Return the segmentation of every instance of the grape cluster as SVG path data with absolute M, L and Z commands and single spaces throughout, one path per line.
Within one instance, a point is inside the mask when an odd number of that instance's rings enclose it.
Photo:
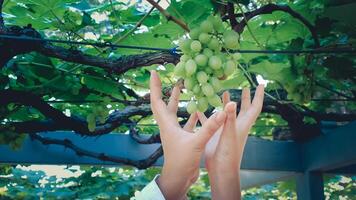
M 239 53 L 229 53 L 229 51 L 239 49 L 239 35 L 234 30 L 228 29 L 226 24 L 217 16 L 209 16 L 206 20 L 201 23 L 199 27 L 192 29 L 189 34 L 189 38 L 184 38 L 180 40 L 178 45 L 183 54 L 180 59 L 180 62 L 175 66 L 174 71 L 175 76 L 184 79 L 184 86 L 188 93 L 192 98 L 187 107 L 187 112 L 192 113 L 197 111 L 204 112 L 208 109 L 209 104 L 214 107 L 218 107 L 222 105 L 221 98 L 217 95 L 222 89 L 222 81 L 234 73 L 237 67 L 237 62 L 241 56 Z
M 109 114 L 108 115 L 108 110 L 106 106 L 106 105 L 110 104 L 110 99 L 106 97 L 104 97 L 103 100 L 103 104 L 98 105 L 94 107 L 91 113 L 87 115 L 88 130 L 91 132 L 95 131 L 96 127 L 97 121 L 101 124 L 105 123 L 106 120 Z

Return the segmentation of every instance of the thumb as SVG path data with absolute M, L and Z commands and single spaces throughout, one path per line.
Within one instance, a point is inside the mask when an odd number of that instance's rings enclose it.
M 198 141 L 199 145 L 205 146 L 206 144 L 209 140 L 217 131 L 223 124 L 225 121 L 227 114 L 223 111 L 213 114 L 211 117 L 210 116 L 207 120 L 202 126 L 199 130 L 197 134 Z

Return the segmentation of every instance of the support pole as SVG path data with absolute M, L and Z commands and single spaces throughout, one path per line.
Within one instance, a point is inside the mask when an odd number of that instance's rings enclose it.
M 301 175 L 296 177 L 297 187 L 297 199 L 300 200 L 323 200 L 325 199 L 324 194 L 324 189 L 322 173 L 320 172 L 313 172 L 307 171 Z

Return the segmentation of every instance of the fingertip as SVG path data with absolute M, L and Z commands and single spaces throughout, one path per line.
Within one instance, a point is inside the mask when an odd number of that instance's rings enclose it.
M 235 113 L 236 112 L 237 104 L 234 102 L 230 102 L 226 105 L 225 110 L 227 113 Z
M 216 122 L 219 124 L 221 124 L 225 121 L 226 117 L 226 112 L 222 111 L 220 112 L 218 112 L 215 117 L 216 117 Z

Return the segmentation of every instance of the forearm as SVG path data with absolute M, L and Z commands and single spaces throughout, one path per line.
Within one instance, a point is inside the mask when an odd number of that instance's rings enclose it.
M 241 198 L 240 180 L 240 176 L 239 172 L 229 174 L 222 171 L 217 171 L 214 173 L 209 173 L 209 177 L 211 186 L 212 195 L 212 199 L 221 200 L 219 199 L 230 200 L 240 200 Z

